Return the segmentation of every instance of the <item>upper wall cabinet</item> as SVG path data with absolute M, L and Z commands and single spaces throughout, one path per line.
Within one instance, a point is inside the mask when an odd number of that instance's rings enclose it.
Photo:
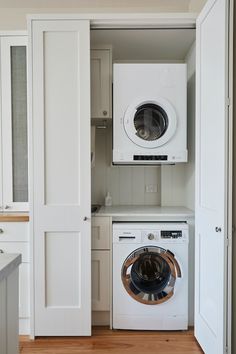
M 21 210 L 23 211 L 28 209 L 28 158 L 27 135 L 27 65 L 26 61 L 27 53 L 27 36 L 2 36 L 0 39 L 0 80 L 1 102 L 0 119 L 1 117 L 1 132 L 0 151 L 1 155 L 0 164 L 0 177 L 1 181 L 0 190 L 0 209 L 7 211 Z
M 98 119 L 100 118 L 105 119 L 112 119 L 112 53 L 111 48 L 106 47 L 92 48 L 91 53 L 91 118 Z

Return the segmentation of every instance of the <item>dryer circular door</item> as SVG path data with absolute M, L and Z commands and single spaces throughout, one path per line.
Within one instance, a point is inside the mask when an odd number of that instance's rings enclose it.
M 163 303 L 168 300 L 173 296 L 176 279 L 177 277 L 181 277 L 181 272 L 180 267 L 173 253 L 160 247 L 154 246 L 148 246 L 139 248 L 130 253 L 124 262 L 122 267 L 121 274 L 122 282 L 127 292 L 132 298 L 141 303 L 151 305 Z
M 157 148 L 167 143 L 174 135 L 177 127 L 177 119 L 175 110 L 171 104 L 165 98 L 153 99 L 144 99 L 135 100 L 127 109 L 124 116 L 124 128 L 127 135 L 132 142 L 141 147 L 148 148 Z

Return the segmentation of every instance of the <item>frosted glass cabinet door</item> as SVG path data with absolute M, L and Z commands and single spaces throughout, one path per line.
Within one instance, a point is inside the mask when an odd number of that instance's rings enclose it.
M 26 61 L 27 51 L 27 37 L 23 36 L 13 37 L 10 36 L 6 37 L 1 37 L 1 68 L 2 118 L 2 171 L 3 189 L 2 204 L 3 210 L 28 210 L 28 158 L 27 135 L 27 65 Z

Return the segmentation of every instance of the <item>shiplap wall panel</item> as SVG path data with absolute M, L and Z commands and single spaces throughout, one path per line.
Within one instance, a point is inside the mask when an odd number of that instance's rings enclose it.
M 162 166 L 161 171 L 162 178 L 161 203 L 163 206 L 176 206 L 185 205 L 186 195 L 186 174 L 185 172 L 186 168 L 186 164 L 175 164 L 177 165 Z
M 108 127 L 105 129 L 96 129 L 96 143 L 95 166 L 92 170 L 92 204 L 104 204 L 104 200 L 107 190 L 111 193 L 113 205 L 160 205 L 161 199 L 161 168 L 157 166 L 112 166 L 112 128 Z M 157 185 L 157 193 L 146 193 L 145 188 L 147 184 Z

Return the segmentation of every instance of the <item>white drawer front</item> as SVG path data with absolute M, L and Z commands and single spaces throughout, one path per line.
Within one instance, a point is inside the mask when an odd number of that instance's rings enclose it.
M 5 253 L 20 253 L 22 256 L 22 262 L 29 262 L 29 243 L 25 242 L 0 242 L 0 250 L 4 252 Z
M 93 217 L 92 220 L 92 249 L 97 250 L 101 249 L 105 250 L 106 249 L 110 249 L 110 218 L 108 217 Z
M 4 241 L 8 241 L 12 242 L 17 241 L 29 241 L 29 223 L 27 222 L 1 222 L 0 225 L 0 242 Z

